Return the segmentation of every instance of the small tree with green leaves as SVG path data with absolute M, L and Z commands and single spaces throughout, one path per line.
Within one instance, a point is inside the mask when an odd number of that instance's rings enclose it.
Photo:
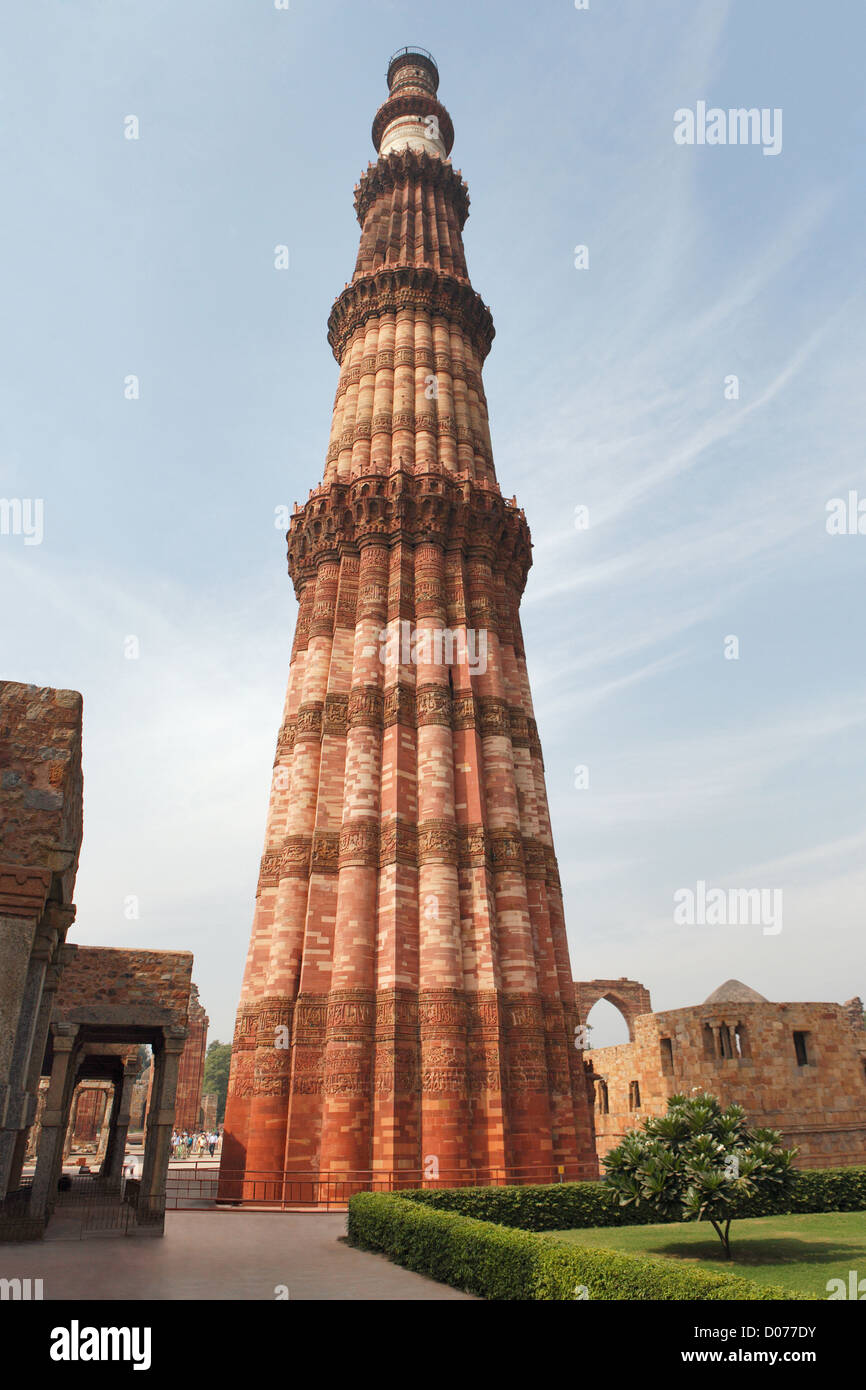
M 225 1115 L 232 1046 L 215 1040 L 207 1048 L 202 1086 L 203 1094 L 212 1093 L 217 1095 L 218 1100 L 216 1121 L 221 1124 Z
M 735 1205 L 743 1199 L 759 1194 L 779 1198 L 791 1190 L 794 1177 L 793 1161 L 798 1151 L 781 1148 L 781 1133 L 769 1129 L 748 1127 L 742 1106 L 733 1103 L 723 1111 L 716 1097 L 702 1092 L 695 1096 L 671 1095 L 666 1116 L 646 1118 L 641 1128 L 631 1131 L 604 1159 L 607 1180 L 622 1206 L 649 1209 L 670 1220 L 708 1220 L 720 1238 L 727 1259 L 732 1258 L 729 1232 Z

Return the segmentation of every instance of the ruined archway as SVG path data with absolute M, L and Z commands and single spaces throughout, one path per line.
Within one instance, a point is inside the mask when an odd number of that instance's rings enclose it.
M 603 995 L 592 1006 L 585 1021 L 587 1034 L 585 1042 L 586 1049 L 595 1049 L 625 1045 L 631 1041 L 628 1021 L 619 1005 Z
M 593 1006 L 600 1000 L 606 1000 L 619 1010 L 625 1020 L 630 1041 L 634 1041 L 634 1019 L 640 1015 L 652 1012 L 650 992 L 639 982 L 623 977 L 617 980 L 599 979 L 574 983 L 574 993 L 578 1022 L 585 1025 Z

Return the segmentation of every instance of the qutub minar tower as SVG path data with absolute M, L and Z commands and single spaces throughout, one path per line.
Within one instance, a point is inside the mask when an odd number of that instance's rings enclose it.
M 503 1169 L 542 1181 L 597 1174 L 582 1055 L 575 1045 L 574 992 L 539 740 L 533 714 L 518 609 L 532 558 L 524 512 L 502 497 L 495 475 L 481 369 L 495 333 L 490 313 L 469 281 L 461 233 L 470 207 L 467 186 L 450 162 L 453 122 L 437 98 L 438 69 L 423 49 L 397 53 L 387 71 L 389 94 L 371 130 L 378 155 L 354 191 L 361 238 L 354 275 L 330 311 L 327 336 L 341 369 L 323 481 L 290 519 L 287 560 L 299 607 L 250 942 L 234 1040 L 222 1166 L 222 1192 L 251 1195 L 251 1179 L 280 1174 L 438 1174 L 484 1181 Z

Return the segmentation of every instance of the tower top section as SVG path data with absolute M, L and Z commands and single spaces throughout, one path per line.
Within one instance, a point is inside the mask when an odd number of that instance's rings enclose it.
M 435 94 L 438 90 L 439 78 L 438 68 L 432 54 L 427 50 L 414 45 L 399 50 L 390 58 L 386 79 L 392 95 L 397 85 L 416 83 L 423 80 L 425 71 L 430 90 Z M 402 75 L 398 74 L 400 69 L 407 69 Z
M 445 160 L 453 147 L 454 133 L 450 116 L 438 99 L 439 71 L 431 53 L 417 46 L 409 46 L 392 55 L 387 72 L 389 97 L 379 109 L 374 120 L 372 132 L 373 143 L 380 157 L 399 150 L 414 149 Z

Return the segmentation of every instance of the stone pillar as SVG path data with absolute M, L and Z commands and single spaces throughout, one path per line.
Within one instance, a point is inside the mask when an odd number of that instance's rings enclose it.
M 16 1154 L 13 1160 L 13 1170 L 10 1176 L 10 1190 L 14 1190 L 20 1186 L 21 1170 L 26 1162 L 35 1162 L 41 1133 L 41 1126 L 49 1082 L 47 1077 L 38 1080 L 36 1115 L 31 1126 L 24 1136 L 19 1136 L 19 1142 L 16 1147 Z
M 187 1033 L 185 1028 L 171 1027 L 164 1031 L 162 1043 L 153 1060 L 154 1076 L 151 1099 L 147 1121 L 145 1148 L 138 1202 L 139 1223 L 162 1226 L 166 1180 L 175 1112 L 178 1071 Z
M 36 948 L 41 905 L 39 900 L 48 889 L 41 871 L 15 871 L 4 871 L 0 908 L 9 903 L 0 918 L 0 1016 L 4 1025 L 0 1030 L 0 1200 L 6 1193 L 17 1133 L 33 1119 L 25 1116 L 26 1100 L 24 1087 L 45 967 L 46 956 Z M 12 881 L 21 899 L 20 909 L 14 899 L 11 887 Z M 20 911 L 21 915 L 6 915 L 7 911 Z
M 112 1115 L 109 1145 L 102 1171 L 110 1186 L 119 1186 L 121 1180 L 129 1125 L 133 1089 L 139 1073 L 137 1060 L 125 1064 L 122 1080 L 116 1088 L 116 1100 Z
M 102 1141 L 102 1133 L 109 1123 L 110 1117 L 110 1091 L 113 1092 L 114 1082 L 100 1084 L 85 1088 L 84 1094 L 88 1096 L 87 1101 L 83 1104 L 83 1097 L 80 1091 L 76 1120 L 72 1128 L 73 1146 L 83 1143 L 95 1143 L 98 1151 L 105 1147 Z
M 95 1159 L 100 1177 L 107 1180 L 113 1167 L 117 1140 L 118 1120 L 122 1082 L 116 1079 L 112 1083 L 110 1097 L 107 1095 L 97 1137 L 97 1147 Z
M 32 1035 L 32 1028 L 38 1008 L 38 1002 L 44 965 L 35 964 L 31 959 L 22 988 L 17 1030 L 13 1034 L 11 1063 L 6 1071 L 9 1083 L 0 1135 L 0 1194 L 6 1191 L 15 1141 L 21 1129 L 25 1128 L 30 1119 L 26 1114 L 26 1094 L 23 1083 Z M 24 933 L 19 944 L 26 950 L 29 944 Z M 11 984 L 15 989 L 18 972 L 13 970 Z
M 63 1161 L 67 1158 L 71 1151 L 74 1133 L 78 1118 L 78 1110 L 81 1093 L 77 1082 L 70 1103 L 70 1118 L 64 1134 L 62 1153 Z
M 28 1097 L 27 1127 L 19 1132 L 14 1148 L 8 1178 L 8 1190 L 15 1190 L 20 1184 L 21 1173 L 27 1152 L 32 1147 L 29 1143 L 32 1125 L 36 1122 L 39 1110 L 40 1082 L 56 992 L 60 981 L 64 948 L 62 940 L 54 950 L 52 961 L 45 970 L 38 1013 L 34 1030 L 28 1071 L 25 1081 L 25 1087 Z M 71 923 L 75 909 L 68 908 L 63 910 Z M 41 1135 L 41 1115 L 39 1115 L 39 1130 Z
M 53 1029 L 53 1063 L 42 1123 L 42 1131 L 30 1202 L 30 1215 L 47 1217 L 53 1209 L 62 1165 L 62 1146 L 69 1118 L 69 1112 L 75 1079 L 74 1065 L 78 1027 L 71 1024 L 54 1024 Z
M 135 1132 L 144 1131 L 145 1122 L 150 1094 L 151 1070 L 151 1060 L 149 1054 L 144 1069 L 137 1079 L 133 1091 L 130 1108 L 130 1127 Z

